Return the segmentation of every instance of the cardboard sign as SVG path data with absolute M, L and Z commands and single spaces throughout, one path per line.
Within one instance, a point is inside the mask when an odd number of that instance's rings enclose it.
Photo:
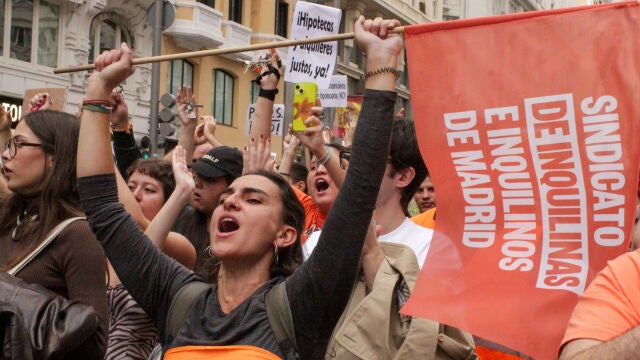
M 49 106 L 48 110 L 64 111 L 64 107 L 66 102 L 67 92 L 67 88 L 38 88 L 34 89 L 27 89 L 24 94 L 22 109 L 23 107 L 23 114 L 29 113 L 29 101 L 31 98 L 39 93 L 45 93 L 49 94 L 50 100 Z
M 640 82 L 628 78 L 640 71 L 640 13 L 637 1 L 598 6 L 535 12 L 435 24 L 404 27 L 413 99 L 412 104 L 420 147 L 438 195 L 437 226 L 428 256 L 411 298 L 401 311 L 455 326 L 540 359 L 554 359 L 577 298 L 607 261 L 626 251 L 635 216 L 640 144 L 640 105 L 634 95 L 640 92 Z

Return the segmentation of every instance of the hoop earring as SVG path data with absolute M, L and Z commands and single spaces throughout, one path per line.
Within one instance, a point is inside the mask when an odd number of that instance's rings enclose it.
M 214 256 L 212 252 L 211 246 L 210 245 L 206 247 L 205 251 L 205 255 L 209 256 L 207 257 L 212 257 Z
M 279 262 L 278 254 L 279 250 L 277 244 L 275 244 L 274 254 L 275 260 L 275 264 L 278 264 Z

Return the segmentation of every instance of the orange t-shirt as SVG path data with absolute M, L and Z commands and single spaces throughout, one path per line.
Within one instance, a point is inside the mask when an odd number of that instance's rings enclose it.
M 435 217 L 436 212 L 436 208 L 435 207 L 426 211 L 411 218 L 412 221 L 418 225 L 431 229 L 435 229 L 436 224 Z
M 640 324 L 640 249 L 619 256 L 615 259 L 608 262 L 607 266 L 600 272 L 578 299 L 578 303 L 575 308 L 562 341 L 562 345 L 577 339 L 592 339 L 605 342 L 625 333 Z
M 320 211 L 317 205 L 313 200 L 312 197 L 306 194 L 297 188 L 293 186 L 292 187 L 298 199 L 302 203 L 305 213 L 305 221 L 303 231 L 301 235 L 301 243 L 304 244 L 313 232 L 321 230 L 327 215 Z
M 229 346 L 185 346 L 171 349 L 166 352 L 163 360 L 203 360 L 226 359 L 266 360 L 276 360 L 281 358 L 266 350 L 252 346 L 244 345 L 231 345 Z

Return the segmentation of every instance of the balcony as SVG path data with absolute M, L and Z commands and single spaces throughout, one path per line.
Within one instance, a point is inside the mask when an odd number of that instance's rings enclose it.
M 227 48 L 243 46 L 247 46 L 251 44 L 252 29 L 232 21 L 222 21 L 222 25 L 224 37 L 224 43 L 220 48 Z M 253 57 L 253 51 L 248 51 L 246 52 L 241 52 L 223 55 L 222 56 L 230 59 L 236 61 L 251 60 Z
M 176 18 L 172 26 L 165 30 L 163 34 L 173 37 L 177 45 L 185 49 L 194 51 L 204 48 L 208 49 L 217 48 L 226 42 L 222 32 L 222 14 L 214 9 L 200 3 L 194 2 L 185 2 L 175 1 L 176 11 Z

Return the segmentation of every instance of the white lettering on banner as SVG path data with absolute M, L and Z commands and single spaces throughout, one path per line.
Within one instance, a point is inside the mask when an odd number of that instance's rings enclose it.
M 490 185 L 490 178 L 486 172 L 487 168 L 486 164 L 482 162 L 483 154 L 481 150 L 476 151 L 460 152 L 455 152 L 451 154 L 458 175 L 462 180 L 461 184 L 463 196 L 466 202 L 465 209 L 465 221 L 463 237 L 463 244 L 469 247 L 478 248 L 485 248 L 491 246 L 495 240 L 495 221 L 496 213 L 495 206 L 490 205 L 494 199 L 492 187 L 475 187 L 483 185 Z
M 588 255 L 588 228 L 586 191 L 577 134 L 573 97 L 570 93 L 536 98 L 525 99 L 525 110 L 531 150 L 540 196 L 542 235 L 540 269 L 538 275 L 537 288 L 563 289 L 582 294 L 586 282 Z
M 489 108 L 480 113 L 473 110 L 443 114 L 447 143 L 452 150 L 450 154 L 459 182 L 464 208 L 463 246 L 478 249 L 499 246 L 503 257 L 498 260 L 497 267 L 505 271 L 538 271 L 536 287 L 583 293 L 587 281 L 589 246 L 619 247 L 625 240 L 625 184 L 636 180 L 626 178 L 617 99 L 611 95 L 584 98 L 577 108 L 572 94 L 558 94 L 524 99 L 522 113 L 518 106 Z M 500 237 L 495 236 L 499 229 Z
M 588 116 L 583 117 L 584 130 L 586 137 L 585 141 L 587 156 L 591 163 L 589 170 L 591 175 L 590 184 L 594 188 L 593 197 L 597 199 L 594 205 L 594 220 L 596 224 L 595 241 L 600 246 L 619 246 L 625 241 L 625 235 L 623 230 L 625 223 L 625 198 L 622 191 L 625 184 L 625 178 L 623 173 L 624 167 L 622 163 L 622 149 L 618 114 L 614 112 L 617 108 L 617 100 L 612 96 L 607 95 L 599 98 L 594 103 L 592 98 L 584 99 L 581 104 L 581 111 Z
M 502 201 L 504 221 L 504 232 L 501 250 L 505 257 L 500 260 L 499 267 L 504 270 L 511 271 L 515 270 L 524 271 L 529 271 L 533 269 L 534 265 L 530 257 L 534 255 L 536 250 L 536 230 L 535 211 L 533 196 L 533 187 L 527 171 L 528 166 L 527 161 L 523 156 L 524 152 L 520 127 L 487 131 L 489 145 L 492 147 L 491 154 L 493 159 L 491 169 L 500 172 L 498 179 L 502 189 L 500 195 Z M 516 108 L 514 113 L 512 117 L 513 122 L 518 120 Z M 491 121 L 489 116 L 487 122 Z

